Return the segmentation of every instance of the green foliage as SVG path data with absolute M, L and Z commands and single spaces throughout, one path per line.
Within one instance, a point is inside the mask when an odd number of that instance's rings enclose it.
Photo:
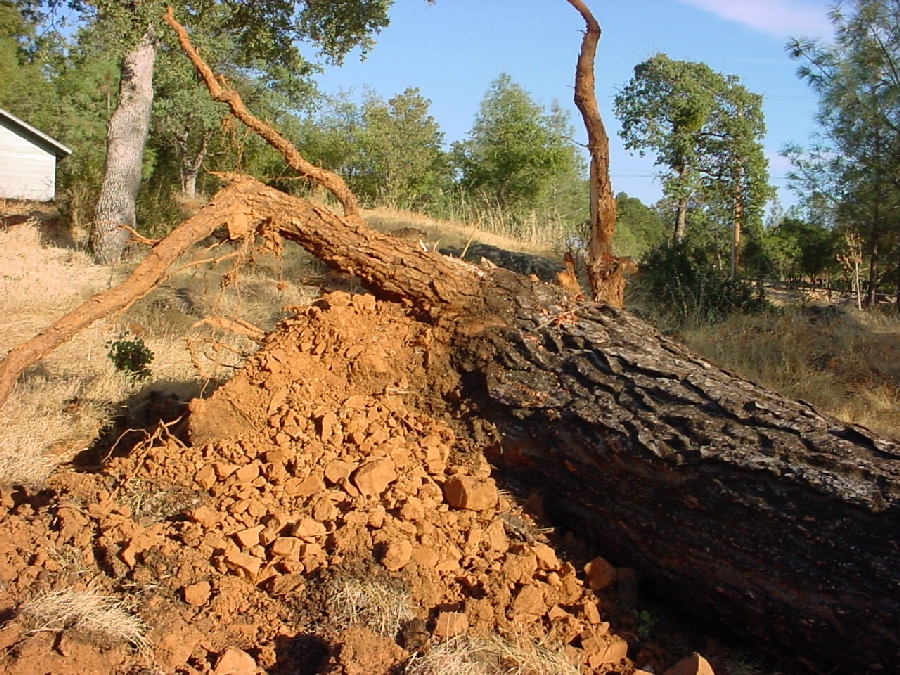
M 644 204 L 638 199 L 621 192 L 616 196 L 617 214 L 617 219 L 613 241 L 615 255 L 639 260 L 650 250 L 659 246 L 666 237 L 666 228 L 658 212 Z
M 473 127 L 465 140 L 454 144 L 452 152 L 454 164 L 460 174 L 460 186 L 466 192 L 504 209 L 523 210 L 534 208 L 563 183 L 582 180 L 584 171 L 584 162 L 571 140 L 572 132 L 568 117 L 556 103 L 549 112 L 531 99 L 527 91 L 513 82 L 508 75 L 502 74 L 491 85 L 482 102 Z
M 406 208 L 418 208 L 438 200 L 451 182 L 450 169 L 443 148 L 443 135 L 434 119 L 429 113 L 430 101 L 422 97 L 418 89 L 412 87 L 386 101 L 373 94 L 368 95 L 362 104 L 360 117 L 362 125 L 359 141 L 360 165 L 352 184 L 361 197 Z
M 137 381 L 147 379 L 151 376 L 149 365 L 154 360 L 154 354 L 139 337 L 130 338 L 125 334 L 121 334 L 117 340 L 105 343 L 109 350 L 108 357 L 117 371 L 124 373 L 130 380 Z
M 643 610 L 633 609 L 631 613 L 637 622 L 637 631 L 639 636 L 644 639 L 649 638 L 653 628 L 657 622 L 648 610 Z
M 895 214 L 900 205 L 897 177 L 900 171 L 900 4 L 888 0 L 852 0 L 838 5 L 830 14 L 834 30 L 834 40 L 827 44 L 795 38 L 787 46 L 790 55 L 801 62 L 798 73 L 819 97 L 818 121 L 822 130 L 811 147 L 788 146 L 783 151 L 795 167 L 788 177 L 805 206 L 828 211 L 828 218 L 864 241 L 869 273 L 868 288 L 871 301 L 883 275 L 880 267 L 884 259 L 896 259 L 896 252 L 890 252 L 900 235 Z
M 739 229 L 757 226 L 761 222 L 766 202 L 774 194 L 768 183 L 768 168 L 762 145 L 765 130 L 761 96 L 748 91 L 735 76 L 726 76 L 715 72 L 703 63 L 672 60 L 664 54 L 657 54 L 635 67 L 633 77 L 615 98 L 615 111 L 622 125 L 620 133 L 628 149 L 656 155 L 655 163 L 664 169 L 662 173 L 663 192 L 676 206 L 675 240 L 680 241 L 685 235 L 687 211 L 692 206 L 708 210 L 707 216 Z
M 719 322 L 736 312 L 750 313 L 763 310 L 767 307 L 761 288 L 757 290 L 741 279 L 731 279 L 727 273 L 710 258 L 707 250 L 687 242 L 673 245 L 665 244 L 651 251 L 641 263 L 639 273 L 630 286 L 637 298 L 661 324 L 675 328 Z

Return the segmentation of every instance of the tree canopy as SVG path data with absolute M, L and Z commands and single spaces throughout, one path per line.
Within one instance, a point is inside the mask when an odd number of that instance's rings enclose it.
M 655 154 L 655 163 L 662 168 L 663 192 L 677 206 L 673 237 L 677 243 L 685 238 L 689 208 L 705 208 L 711 216 L 731 223 L 734 240 L 733 265 L 737 262 L 741 230 L 761 221 L 765 205 L 773 192 L 768 184 L 768 169 L 761 142 L 766 132 L 762 109 L 762 97 L 747 90 L 736 76 L 716 73 L 707 64 L 669 59 L 665 54 L 657 54 L 635 66 L 633 77 L 615 97 L 615 111 L 622 124 L 621 135 L 627 148 L 643 155 L 648 152 Z

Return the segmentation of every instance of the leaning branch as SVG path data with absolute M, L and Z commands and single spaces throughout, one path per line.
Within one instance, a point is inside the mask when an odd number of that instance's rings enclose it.
M 4 404 L 22 372 L 95 321 L 125 309 L 155 288 L 166 275 L 171 265 L 193 245 L 226 224 L 231 239 L 258 236 L 271 240 L 287 239 L 296 242 L 335 269 L 355 275 L 383 297 L 405 301 L 427 315 L 449 317 L 471 300 L 480 297 L 481 281 L 469 266 L 452 262 L 433 252 L 426 252 L 386 234 L 375 231 L 346 217 L 342 218 L 305 200 L 285 194 L 247 176 L 221 173 L 227 184 L 203 209 L 175 229 L 169 236 L 157 243 L 131 275 L 119 285 L 93 297 L 57 321 L 39 335 L 11 350 L 0 364 L 0 408 Z
M 234 115 L 250 129 L 260 135 L 263 139 L 284 156 L 289 165 L 303 176 L 328 189 L 336 197 L 343 207 L 345 217 L 355 219 L 362 222 L 356 197 L 340 176 L 312 164 L 303 158 L 294 146 L 283 136 L 249 112 L 238 94 L 224 83 L 224 79 L 216 76 L 191 43 L 186 30 L 175 18 L 173 8 L 168 6 L 164 18 L 166 22 L 176 33 L 179 44 L 205 83 L 213 99 L 228 105 Z

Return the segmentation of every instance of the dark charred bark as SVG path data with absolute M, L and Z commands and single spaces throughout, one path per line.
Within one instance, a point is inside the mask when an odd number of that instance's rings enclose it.
M 542 296 L 516 279 L 496 274 L 485 312 L 504 318 L 509 326 L 489 328 L 474 338 L 458 341 L 457 363 L 470 387 L 464 395 L 478 405 L 475 415 L 494 424 L 499 440 L 491 455 L 492 462 L 522 483 L 544 491 L 546 507 L 559 523 L 584 535 L 606 557 L 641 570 L 651 583 L 682 606 L 726 625 L 782 657 L 797 659 L 817 673 L 895 673 L 900 656 L 900 449 L 896 443 L 815 412 L 808 404 L 792 401 L 713 366 L 628 313 L 594 303 L 569 308 L 547 289 Z

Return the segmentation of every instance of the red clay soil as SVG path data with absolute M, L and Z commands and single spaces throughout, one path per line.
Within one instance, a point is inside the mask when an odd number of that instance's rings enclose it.
M 441 411 L 442 394 L 453 389 L 453 369 L 433 367 L 448 358 L 438 329 L 409 318 L 399 306 L 336 291 L 284 323 L 240 372 L 208 399 L 192 402 L 188 446 L 168 435 L 139 445 L 127 457 L 110 459 L 99 474 L 59 470 L 42 491 L 20 489 L 0 493 L 0 621 L 0 672 L 24 675 L 111 673 L 334 673 L 376 675 L 393 672 L 414 654 L 457 634 L 498 634 L 563 648 L 587 673 L 635 673 L 626 641 L 611 632 L 600 596 L 633 582 L 633 572 L 616 570 L 604 562 L 560 558 L 553 533 L 539 529 L 508 492 L 499 491 L 477 443 L 453 430 Z M 147 627 L 150 651 L 60 626 L 38 632 L 17 610 L 30 599 L 49 591 L 85 589 L 123 597 Z M 359 584 L 408 593 L 411 614 L 379 634 L 335 613 L 334 589 Z M 657 674 L 676 660 L 654 652 Z

